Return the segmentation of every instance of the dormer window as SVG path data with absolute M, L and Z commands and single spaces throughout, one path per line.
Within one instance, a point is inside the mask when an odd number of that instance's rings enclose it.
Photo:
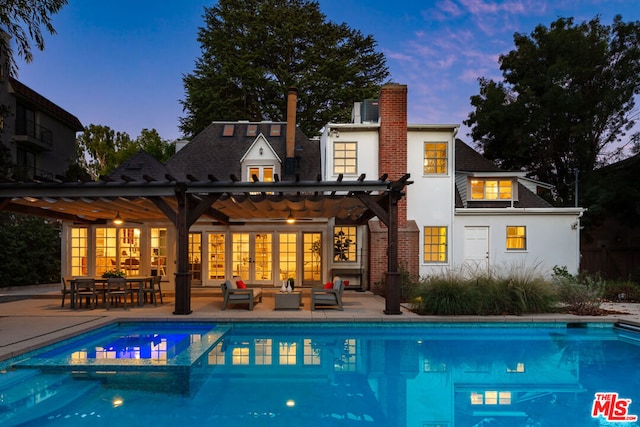
M 257 125 L 255 124 L 251 124 L 247 126 L 247 136 L 256 136 L 257 134 Z
M 513 185 L 512 180 L 484 179 L 473 178 L 470 182 L 471 190 L 471 200 L 509 200 L 513 199 Z
M 279 124 L 272 124 L 270 127 L 270 136 L 275 137 L 277 137 L 281 136 L 281 125 Z
M 234 132 L 234 124 L 225 124 L 223 128 L 223 132 L 222 136 L 228 137 L 233 136 Z

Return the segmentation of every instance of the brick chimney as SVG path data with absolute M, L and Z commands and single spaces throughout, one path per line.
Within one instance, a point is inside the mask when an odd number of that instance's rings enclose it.
M 297 89 L 294 87 L 290 87 L 288 91 L 287 106 L 287 117 L 286 140 L 286 154 L 284 176 L 291 176 L 295 175 L 295 147 L 296 125 L 297 94 Z
M 380 98 L 380 123 L 379 146 L 379 161 L 378 170 L 380 174 L 387 173 L 391 180 L 396 180 L 402 176 L 407 172 L 407 86 L 399 84 L 387 84 L 381 87 Z

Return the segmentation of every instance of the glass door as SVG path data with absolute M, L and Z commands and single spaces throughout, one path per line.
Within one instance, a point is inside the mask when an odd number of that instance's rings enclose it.
M 232 233 L 232 267 L 233 275 L 241 277 L 245 282 L 253 284 L 273 284 L 273 233 Z

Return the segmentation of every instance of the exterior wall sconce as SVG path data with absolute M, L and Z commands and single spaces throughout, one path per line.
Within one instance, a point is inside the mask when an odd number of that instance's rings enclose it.
M 295 223 L 295 219 L 293 215 L 291 208 L 288 216 L 286 220 L 286 221 L 288 224 L 292 224 Z
M 113 218 L 113 223 L 116 225 L 122 225 L 124 221 L 123 220 L 119 213 L 119 211 L 117 211 L 117 213 L 114 219 Z
M 263 150 L 264 151 L 262 147 L 259 148 L 259 153 L 262 157 L 263 154 Z

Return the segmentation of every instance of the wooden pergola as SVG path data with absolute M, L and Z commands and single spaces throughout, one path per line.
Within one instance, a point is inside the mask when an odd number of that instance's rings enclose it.
M 291 215 L 295 218 L 335 218 L 336 224 L 364 225 L 370 218 L 377 217 L 388 227 L 388 265 L 385 314 L 400 314 L 400 274 L 398 270 L 398 248 L 396 244 L 398 233 L 397 203 L 404 195 L 404 187 L 410 183 L 408 174 L 396 181 L 387 180 L 386 174 L 377 180 L 365 180 L 364 174 L 354 181 L 344 181 L 341 176 L 335 181 L 300 181 L 242 182 L 232 177 L 230 181 L 220 181 L 211 175 L 207 181 L 194 179 L 184 182 L 167 175 L 162 182 L 146 176 L 144 181 L 134 180 L 122 174 L 121 181 L 108 180 L 85 182 L 48 182 L 0 183 L 0 210 L 44 217 L 84 224 L 107 224 L 119 214 L 128 220 L 141 222 L 168 220 L 176 227 L 175 315 L 187 315 L 191 313 L 190 275 L 188 271 L 188 229 L 200 218 L 205 216 L 220 224 L 241 224 L 247 221 L 275 219 L 284 219 Z

